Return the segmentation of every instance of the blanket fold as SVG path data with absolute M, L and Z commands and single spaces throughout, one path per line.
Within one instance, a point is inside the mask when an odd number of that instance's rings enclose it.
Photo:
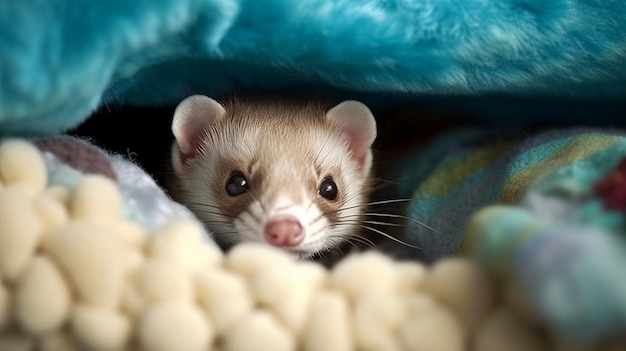
M 273 89 L 312 85 L 325 91 L 340 90 L 358 93 L 425 95 L 471 95 L 489 93 L 501 94 L 623 98 L 626 94 L 626 3 L 619 1 L 585 0 L 559 0 L 547 2 L 531 0 L 482 1 L 309 0 L 297 1 L 193 0 L 123 1 L 91 2 L 80 0 L 25 0 L 0 3 L 0 130 L 4 133 L 45 134 L 57 132 L 76 125 L 100 104 L 173 104 L 193 92 L 225 93 L 235 88 L 250 87 Z

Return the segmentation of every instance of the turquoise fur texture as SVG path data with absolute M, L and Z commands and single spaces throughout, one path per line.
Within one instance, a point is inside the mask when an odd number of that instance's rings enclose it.
M 48 134 L 75 126 L 100 104 L 130 103 L 149 104 L 174 103 L 193 92 L 216 94 L 238 87 L 281 88 L 306 85 L 368 93 L 412 96 L 491 93 L 591 97 L 626 97 L 626 2 L 617 0 L 301 0 L 155 0 L 149 1 L 23 0 L 0 2 L 0 131 L 5 133 Z

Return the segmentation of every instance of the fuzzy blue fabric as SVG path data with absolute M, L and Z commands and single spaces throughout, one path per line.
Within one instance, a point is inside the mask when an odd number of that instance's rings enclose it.
M 0 1 L 0 133 L 49 134 L 75 126 L 99 105 L 120 103 L 153 104 L 175 103 L 191 93 L 217 94 L 241 87 L 270 89 L 296 86 L 300 89 L 336 89 L 353 93 L 370 93 L 377 97 L 400 96 L 502 93 L 516 95 L 547 95 L 563 97 L 625 97 L 626 88 L 626 2 L 619 0 L 273 0 L 256 1 L 234 0 L 120 0 L 98 1 L 72 0 Z

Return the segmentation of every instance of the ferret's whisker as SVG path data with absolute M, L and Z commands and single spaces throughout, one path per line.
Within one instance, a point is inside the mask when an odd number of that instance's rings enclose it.
M 360 248 L 350 239 L 352 238 L 346 238 L 346 240 L 345 241 L 351 245 L 351 246 L 360 251 Z
M 414 199 L 408 198 L 399 198 L 401 199 L 396 199 L 377 201 L 362 203 L 354 205 L 348 206 L 341 206 L 338 209 L 322 213 L 319 217 L 316 218 L 311 222 L 314 223 L 322 217 L 335 213 L 339 213 L 343 211 L 351 210 L 359 208 L 366 208 L 372 205 L 381 205 L 393 203 L 405 202 L 409 202 Z M 349 198 L 344 200 L 343 203 L 348 203 L 356 198 L 365 195 L 362 193 L 358 193 L 353 195 Z M 308 206 L 307 209 L 313 204 L 314 199 Z
M 375 213 L 368 212 L 363 215 L 367 216 L 384 217 L 397 218 L 404 219 L 410 222 L 418 224 L 430 230 L 440 234 L 444 234 L 444 233 L 438 230 L 419 220 L 409 217 L 402 215 L 395 214 Z M 348 217 L 350 216 L 345 216 Z
M 345 256 L 345 254 L 341 248 L 341 244 L 345 241 L 341 240 L 334 240 L 340 238 L 337 236 L 329 235 L 324 242 L 326 247 L 326 252 L 331 253 L 334 251 L 338 251 L 341 257 Z
M 375 248 L 376 246 L 372 241 L 362 236 L 355 234 L 341 235 L 343 234 L 330 234 L 327 242 L 335 246 L 339 246 L 341 243 L 346 242 L 350 243 L 351 245 L 360 250 L 363 249 L 354 243 L 360 243 L 370 248 Z
M 379 225 L 390 226 L 399 227 L 403 227 L 403 225 L 395 223 L 386 222 L 376 221 L 365 220 L 361 222 L 363 223 Z
M 341 214 L 341 212 L 361 208 L 366 208 L 372 205 L 378 205 L 391 203 L 406 202 L 413 200 L 409 198 L 403 198 L 401 199 L 397 199 L 377 201 L 359 204 L 353 205 L 351 206 L 341 207 L 335 210 L 323 212 L 317 217 L 312 220 L 311 223 L 312 224 L 316 223 L 317 221 L 326 216 L 333 214 Z M 358 194 L 354 197 L 361 195 L 362 194 Z M 359 214 L 355 216 L 362 216 Z
M 407 216 L 395 214 L 379 213 L 369 212 L 363 213 L 365 214 L 347 215 L 343 216 L 344 219 L 348 219 L 351 218 L 364 216 L 385 217 L 405 219 L 406 220 L 420 225 L 435 232 L 442 234 L 444 233 L 430 226 L 423 222 L 413 218 Z
M 411 176 L 399 177 L 392 179 L 387 179 L 380 177 L 372 177 L 371 181 L 373 182 L 377 182 L 386 183 L 382 185 L 396 185 L 405 188 L 413 189 L 415 187 L 414 186 L 404 183 L 400 181 L 416 178 L 417 177 L 413 175 L 409 175 Z
M 408 199 L 398 199 L 386 200 L 371 202 L 360 204 L 340 208 L 336 210 L 325 212 L 324 215 L 326 215 L 340 212 L 357 208 L 366 207 L 373 205 L 382 205 L 391 203 L 408 202 L 412 200 L 413 199 L 406 198 Z
M 341 250 L 341 246 L 336 243 L 333 243 L 333 248 L 339 251 L 339 253 L 341 256 L 345 256 L 345 255 L 342 249 Z
M 359 242 L 371 248 L 375 248 L 376 246 L 372 241 L 364 237 L 356 235 L 350 235 L 348 238 L 348 240 L 353 240 L 357 242 Z
M 409 244 L 382 231 L 365 225 L 361 225 L 362 228 L 369 230 L 373 232 L 381 235 L 385 237 L 402 245 L 404 245 L 411 248 L 420 250 L 424 250 L 423 248 Z
M 342 204 L 339 209 L 331 211 L 323 212 L 317 217 L 312 220 L 311 223 L 312 224 L 316 223 L 317 221 L 326 216 L 331 214 L 338 213 L 342 210 L 346 210 L 351 209 L 362 207 L 367 207 L 367 204 L 360 204 L 356 205 L 345 207 Z M 358 193 L 347 199 L 343 201 L 344 204 L 353 200 L 353 199 L 363 195 L 362 193 Z
M 368 190 L 367 190 L 365 191 L 356 193 L 350 197 L 344 200 L 344 204 L 347 203 L 351 202 L 353 200 L 358 197 L 362 197 L 362 196 L 366 197 L 368 196 L 367 194 L 372 192 Z M 367 203 L 363 203 L 359 205 L 364 205 Z
M 415 188 L 411 185 L 405 184 L 397 181 L 389 180 L 382 178 L 374 178 L 374 177 L 370 179 L 369 191 L 377 191 L 386 187 L 393 186 L 395 186 L 410 189 Z
M 405 202 L 409 202 L 413 200 L 415 200 L 411 198 L 401 198 L 397 199 L 394 199 L 384 200 L 369 202 L 368 201 L 367 205 L 377 205 L 393 203 Z
M 342 219 L 341 221 L 336 224 L 339 225 L 343 224 L 354 225 L 358 225 L 362 223 L 385 226 L 402 227 L 404 226 L 402 224 L 387 222 L 380 221 L 362 220 Z

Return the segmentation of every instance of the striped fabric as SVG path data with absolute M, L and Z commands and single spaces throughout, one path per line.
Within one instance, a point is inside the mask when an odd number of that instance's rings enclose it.
M 410 158 L 411 164 L 405 162 L 400 169 L 401 175 L 413 180 L 414 192 L 408 210 L 409 217 L 425 223 L 437 231 L 432 230 L 411 221 L 406 225 L 405 240 L 422 248 L 426 260 L 456 253 L 473 255 L 500 279 L 516 279 L 530 294 L 553 326 L 570 337 L 585 340 L 596 339 L 626 327 L 626 282 L 623 278 L 626 267 L 626 161 L 626 137 L 617 131 L 576 128 L 546 131 L 522 137 L 479 130 L 458 130 L 443 136 Z M 428 162 L 429 171 L 419 162 Z M 420 164 L 412 174 L 412 164 Z

